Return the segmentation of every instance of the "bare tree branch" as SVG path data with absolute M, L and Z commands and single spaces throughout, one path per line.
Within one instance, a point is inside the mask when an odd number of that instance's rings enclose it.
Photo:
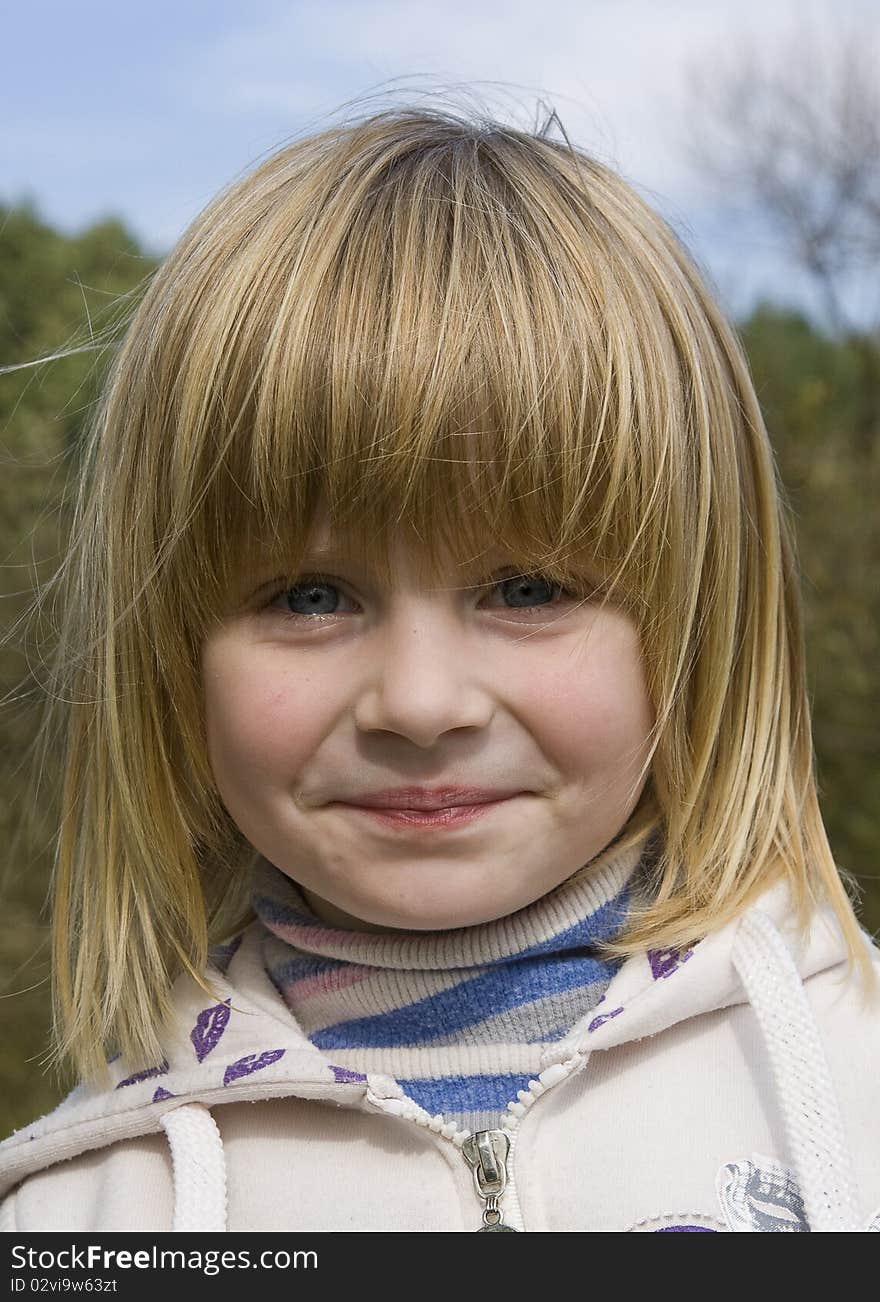
M 801 21 L 782 46 L 768 51 L 747 35 L 731 43 L 726 51 L 690 67 L 687 74 L 689 110 L 687 151 L 704 176 L 714 182 L 733 211 L 742 206 L 757 208 L 781 238 L 791 258 L 808 273 L 820 292 L 831 327 L 840 332 L 854 326 L 846 301 L 846 281 L 858 273 L 876 286 L 877 306 L 871 325 L 876 328 L 880 314 L 880 70 L 876 32 L 836 27 L 825 35 Z

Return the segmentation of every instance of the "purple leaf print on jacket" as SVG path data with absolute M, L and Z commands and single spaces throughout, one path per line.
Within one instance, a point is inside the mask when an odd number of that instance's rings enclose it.
M 151 1102 L 161 1101 L 166 1099 L 176 1097 L 176 1095 L 160 1086 L 155 1091 Z
M 196 1024 L 190 1035 L 197 1059 L 200 1063 L 215 1047 L 226 1028 L 230 1015 L 231 996 L 221 1003 L 203 1010 L 198 1016 Z
M 596 1030 L 606 1022 L 614 1018 L 624 1011 L 623 1005 L 608 1012 L 599 1015 L 592 1019 L 587 1028 L 588 1032 L 592 1032 Z
M 692 956 L 693 950 L 680 951 L 674 948 L 648 950 L 647 955 L 653 978 L 656 980 L 669 977 L 685 962 Z
M 268 1066 L 282 1057 L 285 1053 L 285 1049 L 276 1049 L 257 1054 L 248 1055 L 230 1064 L 225 1071 L 223 1081 L 224 1086 L 241 1077 L 251 1074 Z
M 169 1069 L 169 1065 L 167 1060 L 163 1060 L 161 1064 L 136 1073 L 118 1082 L 115 1088 L 117 1089 L 134 1084 L 150 1078 L 165 1074 Z
M 336 1083 L 349 1083 L 366 1081 L 366 1075 L 364 1074 L 331 1064 L 330 1068 L 334 1075 L 334 1079 Z

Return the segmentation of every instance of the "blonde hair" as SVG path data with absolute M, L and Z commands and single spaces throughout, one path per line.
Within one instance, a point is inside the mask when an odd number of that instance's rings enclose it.
M 41 746 L 63 746 L 64 769 L 54 875 L 55 1053 L 87 1077 L 102 1078 L 108 1047 L 134 1062 L 156 1062 L 173 979 L 184 970 L 204 985 L 209 947 L 247 924 L 249 846 L 221 803 L 208 762 L 200 683 L 200 647 L 245 577 L 266 557 L 282 557 L 294 572 L 320 503 L 383 573 L 392 530 L 413 529 L 431 568 L 480 553 L 489 538 L 560 583 L 576 580 L 584 556 L 603 576 L 602 594 L 637 620 L 656 723 L 648 779 L 621 843 L 659 832 L 652 901 L 633 915 L 615 951 L 686 946 L 731 920 L 779 876 L 790 884 L 801 927 L 816 903 L 831 902 L 853 958 L 868 979 L 867 950 L 817 805 L 796 555 L 785 499 L 742 349 L 675 235 L 619 176 L 570 142 L 445 110 L 409 107 L 386 110 L 294 140 L 220 194 L 192 224 L 151 280 L 116 354 L 86 439 L 69 549 L 50 587 L 60 596 L 60 630 Z

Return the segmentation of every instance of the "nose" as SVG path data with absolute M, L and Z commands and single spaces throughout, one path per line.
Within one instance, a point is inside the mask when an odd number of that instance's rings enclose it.
M 424 748 L 430 748 L 443 734 L 454 729 L 486 727 L 496 706 L 483 653 L 481 666 L 476 647 L 468 649 L 466 635 L 453 617 L 444 611 L 416 601 L 392 617 L 370 651 L 373 658 L 356 701 L 354 715 L 358 729 L 365 732 L 384 731 L 395 733 Z

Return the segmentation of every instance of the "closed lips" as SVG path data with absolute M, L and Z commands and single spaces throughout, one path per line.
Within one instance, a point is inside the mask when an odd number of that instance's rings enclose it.
M 488 803 L 509 798 L 520 793 L 520 789 L 488 790 L 484 788 L 462 788 L 458 789 L 446 789 L 441 792 L 426 792 L 422 790 L 404 789 L 391 792 L 372 793 L 340 802 L 374 808 L 421 810 L 432 810 Z

